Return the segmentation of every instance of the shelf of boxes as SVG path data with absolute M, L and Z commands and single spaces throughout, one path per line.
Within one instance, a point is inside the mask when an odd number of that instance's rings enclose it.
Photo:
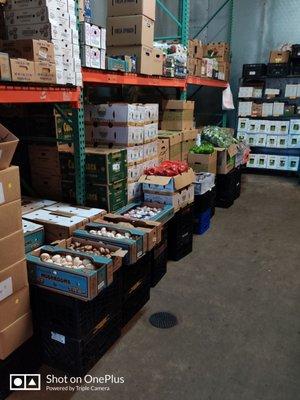
M 187 84 L 190 85 L 194 85 L 210 87 L 221 88 L 227 88 L 228 86 L 228 82 L 220 80 L 209 78 L 192 76 L 188 76 L 187 79 Z

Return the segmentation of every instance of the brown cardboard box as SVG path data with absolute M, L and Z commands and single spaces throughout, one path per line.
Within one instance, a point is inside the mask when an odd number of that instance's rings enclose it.
M 135 15 L 143 15 L 151 19 L 151 20 L 155 20 L 155 10 L 156 0 L 134 0 L 136 1 L 128 0 L 119 1 L 117 0 L 108 0 L 107 5 L 107 16 L 112 17 L 120 16 Z
M 210 154 L 198 154 L 188 153 L 188 163 L 190 167 L 192 167 L 195 172 L 208 172 L 216 174 L 217 170 L 217 152 L 215 151 L 214 153 Z
M 169 160 L 176 161 L 181 161 L 181 148 L 182 136 L 182 132 L 163 131 L 159 131 L 159 139 L 164 139 L 168 140 L 169 148 Z
M 197 59 L 201 59 L 204 57 L 204 53 L 205 47 L 202 43 L 202 42 L 197 39 L 190 39 L 188 45 L 188 53 L 189 57 L 192 57 Z
M 6 328 L 14 322 L 23 315 L 29 312 L 30 310 L 29 290 L 28 285 L 22 289 L 14 293 L 0 302 L 0 332 Z
M 23 230 L 18 231 L 1 239 L 0 240 L 0 253 L 1 257 L 0 270 L 3 270 L 16 263 L 23 259 L 24 259 L 25 251 L 24 237 Z
M 251 116 L 256 117 L 261 117 L 262 115 L 262 104 L 254 103 L 253 101 L 252 105 L 252 109 Z
M 203 72 L 203 59 L 196 59 L 195 62 L 196 60 L 195 71 L 195 76 L 200 77 L 206 74 L 204 73 Z
M 217 173 L 220 174 L 226 174 L 232 170 L 235 166 L 235 156 L 237 153 L 237 145 L 233 144 L 228 149 L 222 148 L 215 148 L 217 152 Z
M 22 225 L 21 200 L 17 200 L 1 205 L 0 206 L 0 239 L 13 233 L 18 230 L 22 229 Z
M 164 130 L 168 130 L 179 131 L 193 129 L 194 127 L 194 123 L 193 116 L 194 112 L 195 111 L 186 109 L 186 110 L 179 111 L 175 110 L 165 110 L 163 113 L 161 124 L 161 129 Z
M 15 59 L 11 58 L 10 60 L 12 79 L 12 81 L 23 82 L 35 82 L 34 62 L 23 59 Z
M 9 167 L 17 146 L 19 139 L 14 135 L 6 128 L 2 125 L 0 123 L 0 170 L 5 169 Z M 0 203 L 1 205 L 1 201 L 0 199 Z
M 23 39 L 19 40 L 6 40 L 1 43 L 2 50 L 8 53 L 10 57 L 15 58 L 20 58 L 35 62 L 42 61 L 47 61 L 51 63 L 55 64 L 54 45 L 48 41 L 35 39 Z
M 198 132 L 198 131 L 199 130 L 194 129 L 190 130 L 182 131 L 182 145 L 181 150 L 182 154 L 181 159 L 186 162 L 188 161 L 188 155 L 190 148 L 191 148 L 195 145 L 196 139 Z
M 165 139 L 159 138 L 158 141 L 158 155 L 159 163 L 170 159 L 169 148 L 169 139 Z
M 224 62 L 220 61 L 219 63 L 218 61 L 218 79 L 223 80 L 228 82 L 230 77 L 230 63 L 226 61 Z
M 194 110 L 195 101 L 175 100 L 168 100 L 163 103 L 163 109 L 166 110 Z
M 192 76 L 196 75 L 196 68 L 197 62 L 198 60 L 194 58 L 188 58 L 187 63 L 187 67 L 188 73 L 191 77 Z
M 152 46 L 148 46 L 142 45 L 144 46 L 126 46 L 118 47 L 116 46 L 107 48 L 107 56 L 121 56 L 126 55 L 131 56 L 135 56 L 137 61 L 136 66 L 136 71 L 141 74 L 152 75 L 154 61 L 153 63 L 153 50 Z
M 107 46 L 117 46 L 144 45 L 149 47 L 153 47 L 154 31 L 154 21 L 142 15 L 131 15 L 133 16 L 109 17 L 107 19 Z
M 27 269 L 26 260 L 24 259 L 20 261 L 3 270 L 0 271 L 0 302 L 12 294 L 20 290 L 26 286 L 28 286 L 27 273 Z
M 35 73 L 35 81 L 41 83 L 56 83 L 56 65 L 48 62 L 49 61 L 39 61 L 34 63 Z
M 155 75 L 162 75 L 163 71 L 163 67 L 164 55 L 162 50 L 155 48 L 153 48 L 153 55 L 152 70 L 152 74 Z
M 42 175 L 42 172 L 52 173 L 52 175 L 60 175 L 60 163 L 59 154 L 57 146 L 51 146 L 35 144 L 31 144 L 28 146 L 28 150 L 29 158 L 30 162 L 31 172 L 39 172 L 40 175 Z
M 4 359 L 8 357 L 11 353 L 19 347 L 30 338 L 33 334 L 31 312 L 29 312 L 22 316 L 6 328 L 0 332 L 0 359 Z
M 52 174 L 50 170 L 49 173 L 45 173 L 39 174 L 39 171 L 35 171 L 37 172 L 31 174 L 31 178 L 32 186 L 39 196 L 47 198 L 54 199 L 58 201 L 63 199 L 62 188 L 62 179 L 60 175 Z
M 9 57 L 7 53 L 4 53 L 0 52 L 0 81 L 11 81 L 11 74 Z
M 18 167 L 13 166 L 6 169 L 0 171 L 0 205 L 1 205 L 20 199 L 20 190 L 19 171 Z
M 269 62 L 272 63 L 288 63 L 290 58 L 290 52 L 288 51 L 276 51 L 276 50 L 270 52 L 270 57 Z
M 230 56 L 230 52 L 229 43 L 220 42 L 218 43 L 209 43 L 206 47 L 205 57 L 206 56 L 213 57 L 218 59 L 218 61 L 229 61 Z

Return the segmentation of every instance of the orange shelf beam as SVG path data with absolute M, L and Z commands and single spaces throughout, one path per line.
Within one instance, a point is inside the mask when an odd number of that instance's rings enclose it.
M 83 75 L 83 79 L 84 83 L 94 84 L 113 85 L 132 85 L 145 86 L 168 87 L 173 87 L 185 90 L 186 86 L 186 80 L 177 78 L 169 78 L 161 76 L 152 76 L 129 73 L 117 72 L 84 68 L 82 71 Z
M 76 87 L 72 88 L 62 87 L 50 87 L 32 86 L 2 85 L 0 83 L 0 103 L 4 104 L 9 103 L 13 104 L 28 103 L 57 103 L 66 102 L 71 103 L 74 108 L 79 108 L 80 102 L 80 89 Z
M 209 78 L 200 77 L 192 76 L 188 76 L 187 79 L 187 84 L 194 85 L 211 87 L 220 88 L 227 88 L 228 84 L 228 82 L 220 80 Z

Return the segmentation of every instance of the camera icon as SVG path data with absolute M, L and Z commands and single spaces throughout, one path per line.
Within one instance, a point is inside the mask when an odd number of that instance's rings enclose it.
M 39 374 L 10 374 L 10 390 L 15 391 L 37 391 L 41 390 L 41 375 Z

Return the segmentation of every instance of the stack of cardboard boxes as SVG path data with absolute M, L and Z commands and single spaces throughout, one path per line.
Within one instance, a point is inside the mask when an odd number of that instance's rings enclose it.
M 189 40 L 188 55 L 188 71 L 189 75 L 202 77 L 206 77 L 218 79 L 228 81 L 230 73 L 230 51 L 229 44 L 225 43 L 211 43 L 204 45 L 198 39 L 193 39 Z
M 19 53 L 19 58 L 11 62 L 12 69 L 18 67 L 20 70 L 18 75 L 23 77 L 23 81 L 36 82 L 35 75 L 40 76 L 38 82 L 42 82 L 64 84 L 68 84 L 82 86 L 81 64 L 80 59 L 78 38 L 77 21 L 74 0 L 63 1 L 55 0 L 33 0 L 29 2 L 26 0 L 8 0 L 5 7 L 5 20 L 7 35 L 7 39 L 10 41 L 9 48 L 12 49 L 14 45 L 11 41 L 38 39 L 31 47 L 36 49 L 31 51 L 32 55 L 29 59 L 21 58 L 25 56 L 22 50 L 22 44 L 15 43 L 18 52 L 13 55 L 15 58 Z M 50 42 L 54 45 L 55 60 L 48 56 L 49 50 L 53 55 L 53 47 L 39 42 L 39 40 Z M 52 76 L 52 80 L 48 81 L 44 79 L 47 73 Z M 29 46 L 30 42 L 27 42 L 27 46 Z M 21 73 L 22 70 L 26 72 Z
M 169 100 L 164 105 L 164 110 L 161 117 L 161 129 L 159 132 L 159 161 L 161 162 L 166 160 L 179 161 L 187 161 L 189 149 L 194 146 L 198 131 L 194 127 L 194 101 Z
M 106 104 L 86 106 L 85 111 L 85 116 L 88 144 L 100 147 L 121 147 L 126 148 L 127 154 L 128 176 L 128 201 L 141 197 L 141 190 L 140 186 L 137 182 L 139 178 L 143 173 L 144 169 L 157 164 L 158 160 L 158 104 L 139 104 L 114 103 L 110 104 Z
M 32 327 L 26 264 L 24 242 L 22 227 L 21 210 L 19 169 L 13 166 L 9 166 L 18 142 L 16 137 L 0 124 L 0 151 L 1 155 L 0 166 L 0 250 L 1 257 L 0 272 L 0 360 L 5 359 L 28 339 L 32 336 Z
M 162 75 L 163 53 L 160 49 L 153 48 L 155 15 L 155 0 L 138 0 L 134 2 L 117 2 L 113 0 L 108 0 L 107 37 L 107 52 L 108 56 L 133 56 L 136 60 L 136 72 L 149 75 Z

